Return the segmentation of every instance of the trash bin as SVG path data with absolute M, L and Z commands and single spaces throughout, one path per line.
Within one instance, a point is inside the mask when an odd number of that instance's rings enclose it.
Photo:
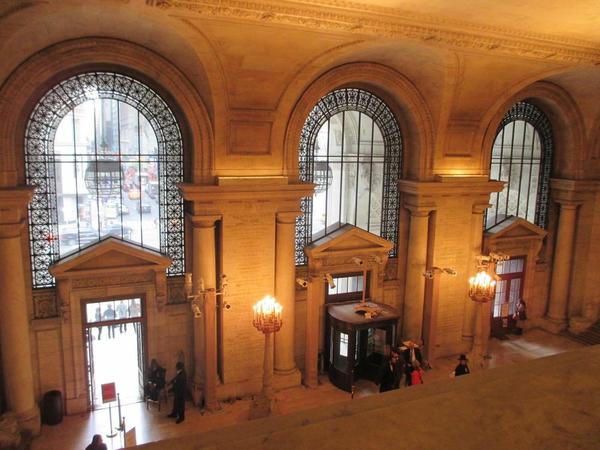
M 51 390 L 44 394 L 42 402 L 42 423 L 49 425 L 55 425 L 61 423 L 63 419 L 63 412 L 62 393 L 57 390 Z

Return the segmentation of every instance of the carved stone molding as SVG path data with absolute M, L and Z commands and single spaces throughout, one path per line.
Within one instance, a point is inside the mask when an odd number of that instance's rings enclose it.
M 404 38 L 484 51 L 539 59 L 594 64 L 600 60 L 600 51 L 590 42 L 582 40 L 529 32 L 525 30 L 497 27 L 384 7 L 337 0 L 320 1 L 318 5 L 279 2 L 257 2 L 238 0 L 154 0 L 146 3 L 167 11 L 174 9 L 212 18 L 255 21 L 261 23 L 293 26 L 326 31 L 333 31 L 392 38 Z
M 187 298 L 185 292 L 184 277 L 172 277 L 167 279 L 167 304 L 170 305 L 187 303 Z
M 34 319 L 45 319 L 59 316 L 59 312 L 57 308 L 57 297 L 54 289 L 46 289 L 42 290 L 34 290 L 32 295 L 33 301 L 33 311 Z

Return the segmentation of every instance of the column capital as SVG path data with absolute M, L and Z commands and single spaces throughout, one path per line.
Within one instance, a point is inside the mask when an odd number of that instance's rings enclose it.
M 303 213 L 303 212 L 299 210 L 295 211 L 276 212 L 276 219 L 277 223 L 286 224 L 295 224 L 296 222 L 296 218 L 304 214 Z
M 0 239 L 4 239 L 13 238 L 21 236 L 22 232 L 25 227 L 25 220 L 15 223 L 0 223 Z
M 405 204 L 404 207 L 410 211 L 411 217 L 426 217 L 436 208 L 432 205 L 423 205 Z
M 581 204 L 580 202 L 576 202 L 568 200 L 556 200 L 556 203 L 560 205 L 560 210 L 576 210 L 578 206 L 582 205 Z
M 213 228 L 216 222 L 222 219 L 222 215 L 216 215 L 218 214 L 210 215 L 199 215 L 187 214 L 194 228 Z
M 472 214 L 475 215 L 483 215 L 486 209 L 487 209 L 491 206 L 490 204 L 486 202 L 487 203 L 479 203 L 473 204 L 472 209 Z
M 19 236 L 25 223 L 26 213 L 26 208 L 32 199 L 34 191 L 34 187 L 26 186 L 16 186 L 18 187 L 0 188 L 0 236 L 7 237 L 12 237 Z M 9 236 L 3 236 L 7 234 Z
M 553 201 L 562 205 L 569 202 L 579 204 L 583 204 L 586 194 L 592 193 L 600 191 L 600 181 L 596 180 L 576 180 L 552 178 L 550 179 L 551 197 Z

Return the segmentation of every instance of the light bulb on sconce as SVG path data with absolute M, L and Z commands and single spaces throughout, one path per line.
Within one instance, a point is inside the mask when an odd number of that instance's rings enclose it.
M 361 266 L 363 266 L 365 261 L 358 257 L 354 257 L 351 259 L 356 265 Z

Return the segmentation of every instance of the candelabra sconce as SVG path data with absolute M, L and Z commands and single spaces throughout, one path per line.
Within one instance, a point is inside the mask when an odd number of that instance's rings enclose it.
M 496 283 L 498 277 L 494 270 L 490 275 L 490 267 L 491 263 L 497 264 L 507 260 L 511 257 L 501 254 L 492 252 L 488 255 L 477 256 L 478 270 L 477 274 L 469 279 L 469 297 L 474 301 L 480 303 L 485 303 L 491 301 L 495 298 L 496 288 Z
M 262 300 L 253 305 L 253 325 L 256 329 L 264 334 L 273 333 L 279 331 L 282 325 L 282 307 L 276 300 L 276 299 L 270 296 L 265 296 Z
M 272 344 L 273 334 L 280 330 L 282 325 L 282 312 L 283 308 L 272 296 L 266 296 L 253 306 L 253 325 L 256 329 L 264 334 L 265 338 L 263 374 L 263 389 L 261 395 L 252 404 L 250 414 L 251 419 L 270 415 L 271 409 L 272 390 L 271 385 L 273 370 L 273 348 Z
M 441 274 L 445 273 L 449 275 L 454 277 L 457 276 L 457 271 L 453 268 L 442 268 L 435 266 L 430 269 L 423 272 L 423 276 L 428 279 L 432 279 L 434 278 L 436 274 Z

